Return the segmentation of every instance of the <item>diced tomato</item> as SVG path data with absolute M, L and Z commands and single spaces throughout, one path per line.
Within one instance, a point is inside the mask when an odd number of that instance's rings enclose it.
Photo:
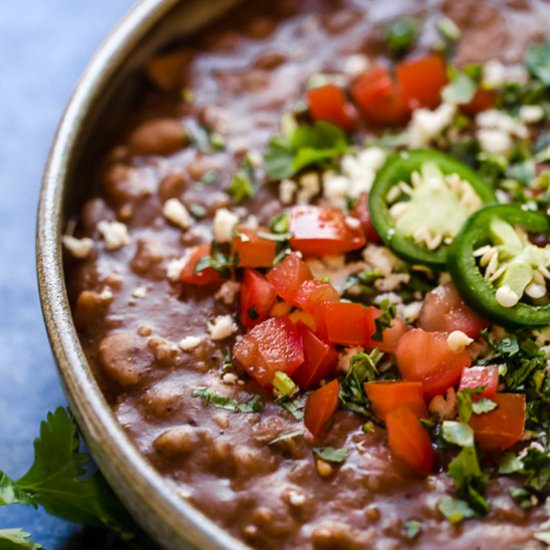
M 396 79 L 406 105 L 409 109 L 413 110 L 419 107 L 424 107 L 432 109 L 438 106 L 441 100 L 441 94 L 442 88 L 447 84 L 446 68 L 443 58 L 438 55 L 426 55 L 428 56 L 402 62 L 396 68 Z
M 447 389 L 458 384 L 464 368 L 469 367 L 471 363 L 471 359 L 467 351 L 457 352 L 452 351 L 447 344 L 447 334 L 439 332 L 428 332 L 418 328 L 414 328 L 405 333 L 400 339 L 397 346 L 396 355 L 397 367 L 405 380 L 422 381 L 424 397 L 429 398 L 439 394 L 444 394 Z
M 488 90 L 478 89 L 470 102 L 461 107 L 462 111 L 471 116 L 474 116 L 480 112 L 494 108 L 496 104 L 496 92 L 493 90 Z
M 476 339 L 479 337 L 481 330 L 489 326 L 489 323 L 479 315 L 463 301 L 453 285 L 449 283 L 437 287 L 426 295 L 424 301 L 419 317 L 419 326 L 425 330 L 429 331 L 450 332 L 459 330 L 465 333 L 472 338 Z
M 322 435 L 326 427 L 327 423 L 336 411 L 338 404 L 339 387 L 339 382 L 335 379 L 324 386 L 316 390 L 310 394 L 306 402 L 304 414 L 304 423 L 307 429 L 317 438 Z
M 314 119 L 318 119 L 327 121 L 347 131 L 353 127 L 357 119 L 357 114 L 354 107 L 346 98 L 341 88 L 334 84 L 328 84 L 310 89 L 306 93 L 306 97 L 309 109 Z
M 526 410 L 526 402 L 524 394 L 503 393 L 498 393 L 491 399 L 497 403 L 498 407 L 491 412 L 479 415 L 473 414 L 470 420 L 470 424 L 474 431 L 474 435 L 477 442 L 482 449 L 488 451 L 503 451 L 522 439 L 525 430 Z
M 327 338 L 330 343 L 346 345 L 365 345 L 372 333 L 370 329 L 373 322 L 372 320 L 378 309 L 371 307 L 368 308 L 358 303 L 342 302 L 329 302 L 320 304 L 318 318 L 318 324 L 320 328 L 320 333 Z
M 268 272 L 267 278 L 279 296 L 289 303 L 293 303 L 297 292 L 303 282 L 313 278 L 310 270 L 306 263 L 295 253 L 291 253 L 287 257 Z
M 406 464 L 415 471 L 427 475 L 432 471 L 435 465 L 435 454 L 428 434 L 418 419 L 416 414 L 410 409 L 406 407 L 401 407 L 387 412 L 385 421 L 387 430 L 388 443 L 392 454 Z
M 385 420 L 388 413 L 400 407 L 406 407 L 413 411 L 418 418 L 427 418 L 429 414 L 423 395 L 422 382 L 396 381 L 389 381 L 387 382 L 368 382 L 364 385 L 366 393 L 371 403 L 374 412 L 380 419 Z
M 350 213 L 350 215 L 360 220 L 367 242 L 377 244 L 382 242 L 371 221 L 370 214 L 368 208 L 368 197 L 367 193 L 361 193 L 354 208 Z
M 303 282 L 297 291 L 294 299 L 293 304 L 312 314 L 316 314 L 321 303 L 326 302 L 335 302 L 339 300 L 339 295 L 335 288 L 329 283 L 314 279 L 311 279 Z
M 237 339 L 233 348 L 233 356 L 252 378 L 261 385 L 266 388 L 270 387 L 276 371 L 281 371 L 291 376 L 304 361 L 304 352 L 301 332 L 288 317 L 278 317 L 269 319 L 257 325 L 249 332 Z
M 296 309 L 291 313 L 289 315 L 289 319 L 295 324 L 300 323 L 311 329 L 311 330 L 315 332 L 317 323 L 314 315 L 310 313 L 300 309 Z
M 244 271 L 241 288 L 241 297 L 240 301 L 241 309 L 241 322 L 248 328 L 255 326 L 267 318 L 276 299 L 276 295 L 275 291 L 271 285 L 262 274 L 255 270 L 247 268 Z
M 378 125 L 397 125 L 406 121 L 409 112 L 400 90 L 385 67 L 378 65 L 356 78 L 351 87 L 351 93 L 353 98 L 362 114 L 368 122 Z
M 304 362 L 298 369 L 293 376 L 294 381 L 303 389 L 307 390 L 319 384 L 320 381 L 327 378 L 336 369 L 338 354 L 334 348 L 322 340 L 307 327 L 303 327 L 303 336 Z
M 196 266 L 199 260 L 204 257 L 210 256 L 210 246 L 206 244 L 194 247 L 187 262 L 184 267 L 181 273 L 180 278 L 183 283 L 196 286 L 211 286 L 220 285 L 223 281 L 223 279 L 218 272 L 211 268 L 207 268 L 195 273 Z
M 382 340 L 379 341 L 374 339 L 373 336 L 376 331 L 376 327 L 375 320 L 382 312 L 373 306 L 368 307 L 370 313 L 367 317 L 367 339 L 364 345 L 368 348 L 372 348 L 376 347 L 386 353 L 395 353 L 400 338 L 407 332 L 408 328 L 406 324 L 399 318 L 394 318 L 390 327 L 383 329 L 382 334 Z
M 486 387 L 478 394 L 471 395 L 474 400 L 483 397 L 493 398 L 497 391 L 499 377 L 498 368 L 496 365 L 489 365 L 484 367 L 480 366 L 477 366 L 464 369 L 459 386 L 459 391 L 466 389 L 473 389 L 482 387 Z
M 232 240 L 232 254 L 236 254 L 238 259 L 237 267 L 254 267 L 258 268 L 267 267 L 271 267 L 275 258 L 277 253 L 276 246 L 276 242 L 271 240 L 260 237 L 258 234 L 261 230 L 269 233 L 268 229 L 261 228 L 257 230 L 243 227 L 236 227 L 236 234 Z
M 293 208 L 290 213 L 290 222 L 289 229 L 292 236 L 290 243 L 293 248 L 309 256 L 320 256 L 343 253 L 360 248 L 366 243 L 362 228 L 350 228 L 346 223 L 343 213 L 339 210 L 331 208 L 316 206 L 298 206 Z

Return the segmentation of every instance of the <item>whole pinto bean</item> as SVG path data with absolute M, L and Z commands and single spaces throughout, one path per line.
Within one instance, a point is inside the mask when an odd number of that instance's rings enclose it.
M 176 119 L 164 118 L 157 118 L 144 123 L 132 131 L 128 139 L 128 144 L 133 153 L 144 155 L 163 155 L 173 153 L 183 148 L 186 143 L 186 136 L 185 127 L 182 121 Z

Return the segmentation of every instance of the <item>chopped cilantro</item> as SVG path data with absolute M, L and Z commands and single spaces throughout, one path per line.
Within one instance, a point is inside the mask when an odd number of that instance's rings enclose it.
M 293 236 L 289 233 L 271 233 L 263 231 L 258 231 L 258 237 L 268 240 L 281 243 L 282 242 L 286 242 Z
M 195 265 L 194 272 L 196 274 L 206 269 L 212 269 L 219 273 L 223 278 L 229 278 L 231 274 L 230 268 L 234 265 L 234 261 L 230 256 L 226 255 L 220 250 L 214 241 L 211 246 L 210 255 L 204 256 L 200 258 Z
M 223 361 L 221 369 L 222 373 L 230 372 L 233 368 L 232 359 L 232 353 L 231 348 L 228 348 Z
M 341 463 L 345 461 L 348 457 L 348 452 L 346 448 L 342 448 L 336 449 L 330 446 L 328 447 L 314 448 L 313 451 L 316 456 L 324 461 L 336 463 Z
M 404 533 L 405 537 L 409 540 L 413 540 L 419 536 L 422 530 L 422 525 L 420 521 L 414 520 L 409 520 L 404 523 Z
M 538 79 L 547 86 L 550 86 L 550 40 L 544 43 L 536 44 L 531 45 L 527 50 L 525 58 L 525 62 L 528 69 L 532 76 Z
M 477 415 L 484 414 L 492 411 L 499 406 L 495 402 L 488 398 L 482 398 L 477 401 L 472 402 L 472 412 Z
M 509 494 L 520 508 L 524 509 L 528 509 L 533 507 L 535 503 L 533 501 L 533 496 L 531 492 L 525 488 L 519 487 L 514 487 L 509 489 Z
M 207 405 L 211 404 L 215 407 L 236 412 L 253 413 L 261 411 L 264 407 L 264 403 L 259 395 L 255 395 L 246 402 L 240 402 L 225 396 L 218 394 L 206 387 L 200 387 L 193 390 L 192 396 L 201 398 L 206 406 Z
M 255 185 L 247 173 L 241 170 L 235 173 L 229 186 L 226 191 L 234 198 L 237 203 L 239 203 L 253 196 L 254 194 Z
M 285 211 L 276 215 L 270 220 L 269 226 L 271 233 L 282 234 L 288 233 L 289 229 L 289 216 Z
M 291 399 L 287 397 L 280 398 L 275 402 L 288 411 L 295 420 L 302 420 L 304 416 L 304 407 L 305 405 L 304 400 L 298 397 Z
M 276 437 L 268 442 L 268 445 L 274 445 L 281 442 L 286 441 L 300 437 L 302 437 L 305 433 L 301 430 L 297 430 L 292 432 L 291 432 L 280 435 Z
M 461 33 L 460 29 L 453 20 L 447 17 L 440 17 L 436 22 L 436 26 L 437 30 L 441 35 L 444 38 L 449 41 L 454 42 L 458 41 L 460 39 Z
M 327 122 L 319 121 L 312 125 L 305 125 L 297 126 L 289 137 L 279 136 L 274 137 L 269 143 L 264 158 L 264 166 L 270 178 L 276 180 L 287 178 L 308 166 L 315 165 L 322 165 L 344 153 L 348 147 L 346 137 L 342 130 Z
M 467 424 L 461 422 L 451 421 L 443 421 L 441 428 L 442 438 L 449 443 L 462 447 L 470 447 L 474 445 L 474 436 L 472 428 Z
M 486 387 L 484 386 L 476 388 L 466 388 L 460 391 L 456 394 L 457 400 L 457 410 L 459 418 L 463 423 L 468 423 L 473 413 L 473 405 L 472 396 L 480 393 Z
M 214 169 L 210 169 L 204 173 L 200 179 L 200 182 L 204 184 L 211 184 L 215 182 L 217 180 L 218 176 L 218 171 Z
M 380 305 L 381 314 L 375 319 L 375 325 L 376 329 L 372 337 L 373 340 L 378 341 L 382 341 L 383 337 L 383 330 L 387 328 L 391 328 L 393 319 L 396 317 L 397 310 L 395 305 L 389 299 L 384 299 Z
M 500 457 L 498 464 L 498 474 L 510 474 L 520 472 L 523 468 L 523 463 L 513 452 L 508 452 Z
M 446 495 L 439 500 L 438 508 L 442 514 L 446 517 L 449 522 L 453 524 L 459 523 L 465 519 L 476 517 L 478 514 L 465 501 Z
M 450 103 L 461 104 L 469 103 L 472 99 L 477 89 L 477 85 L 475 81 L 465 74 L 460 73 L 454 77 L 452 81 L 443 89 L 442 96 L 445 101 Z
M 420 27 L 419 21 L 414 18 L 408 17 L 396 20 L 388 24 L 383 30 L 383 36 L 388 50 L 391 55 L 395 57 L 400 57 L 408 51 L 414 46 Z

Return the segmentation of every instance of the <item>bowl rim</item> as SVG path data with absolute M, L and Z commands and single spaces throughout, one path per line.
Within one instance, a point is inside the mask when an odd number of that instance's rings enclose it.
M 86 116 L 121 64 L 132 54 L 140 40 L 183 0 L 142 0 L 127 13 L 98 49 L 79 80 L 66 106 L 52 142 L 42 181 L 37 215 L 36 238 L 36 253 L 38 286 L 42 311 L 49 339 L 71 410 L 98 465 L 107 480 L 143 529 L 164 547 L 172 549 L 199 548 L 241 550 L 249 548 L 220 527 L 184 499 L 177 495 L 175 486 L 161 476 L 137 449 L 114 416 L 95 379 L 82 349 L 71 314 L 65 283 L 61 246 L 63 203 L 70 172 L 68 166 L 76 151 Z

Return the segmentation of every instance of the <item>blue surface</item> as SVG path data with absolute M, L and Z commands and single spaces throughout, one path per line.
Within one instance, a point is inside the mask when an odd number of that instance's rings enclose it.
M 0 147 L 0 469 L 13 477 L 25 472 L 32 459 L 32 442 L 37 433 L 40 421 L 48 411 L 65 402 L 43 325 L 36 286 L 34 246 L 35 215 L 41 175 L 51 140 L 64 106 L 79 76 L 93 53 L 114 25 L 133 4 L 133 0 L 95 0 L 88 2 L 69 0 L 1 0 L 0 5 L 0 127 L 2 135 Z M 12 506 L 0 508 L 0 528 L 22 527 L 48 550 L 121 548 L 118 543 L 110 544 L 108 535 L 100 531 L 91 531 L 48 516 L 43 511 Z

